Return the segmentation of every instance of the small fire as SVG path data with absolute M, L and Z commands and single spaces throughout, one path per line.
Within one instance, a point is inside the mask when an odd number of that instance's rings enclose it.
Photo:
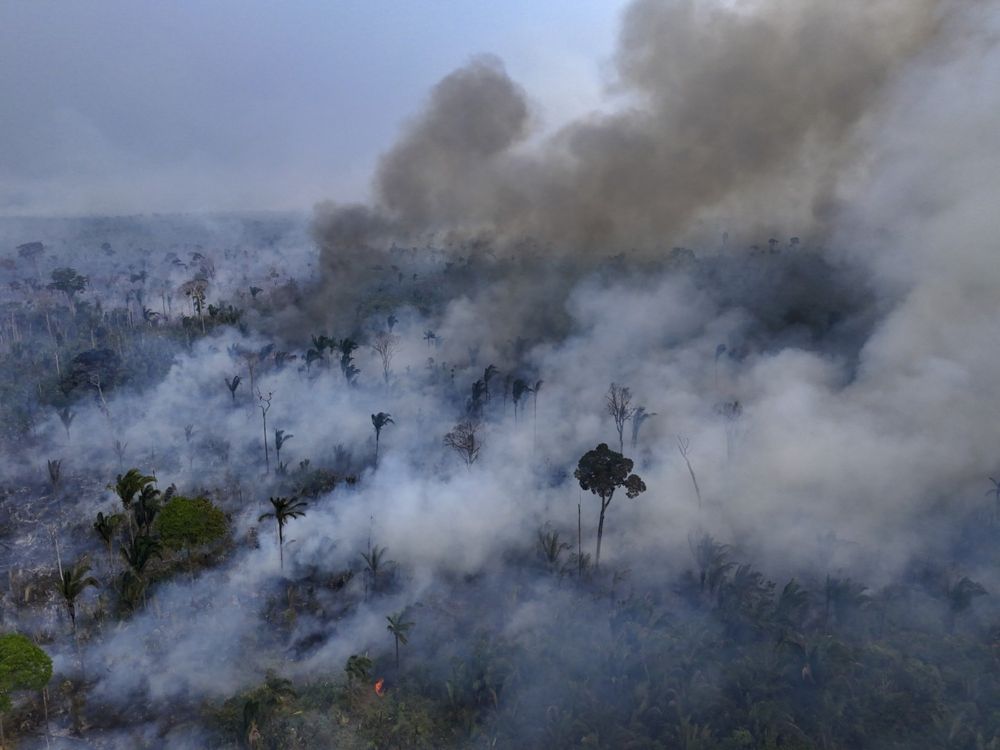
M 384 684 L 384 678 L 379 678 L 374 685 L 374 689 L 375 693 L 379 696 L 383 696 L 385 691 Z

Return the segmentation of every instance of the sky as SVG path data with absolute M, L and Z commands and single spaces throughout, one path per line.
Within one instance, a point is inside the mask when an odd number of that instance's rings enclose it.
M 119 0 L 85 3 L 16 0 L 0 4 L 0 195 L 0 216 L 236 210 L 309 210 L 319 199 L 366 200 L 373 167 L 439 79 L 481 53 L 498 55 L 532 100 L 535 129 L 548 130 L 599 105 L 608 83 L 622 0 L 510 0 L 501 4 L 473 0 L 431 0 L 409 3 L 380 0 L 335 0 L 270 3 L 259 0 L 154 3 Z

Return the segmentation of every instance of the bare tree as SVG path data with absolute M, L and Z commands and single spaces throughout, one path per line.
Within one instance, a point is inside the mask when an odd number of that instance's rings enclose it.
M 687 466 L 692 480 L 698 503 L 699 509 L 702 505 L 702 499 L 699 486 L 696 477 L 689 459 L 690 443 L 689 439 L 677 436 L 678 449 Z
M 400 342 L 400 337 L 388 331 L 380 331 L 374 338 L 371 348 L 377 353 L 382 363 L 385 382 L 388 384 L 391 371 L 391 364 Z
M 623 452 L 623 434 L 625 423 L 635 415 L 636 409 L 631 406 L 631 393 L 629 388 L 612 383 L 609 388 L 605 398 L 607 411 L 613 418 L 619 439 L 619 453 Z
M 269 473 L 269 452 L 267 430 L 266 416 L 271 406 L 272 392 L 268 392 L 265 397 L 258 389 L 258 405 L 262 414 L 264 442 L 266 469 L 266 473 Z
M 470 468 L 478 458 L 482 445 L 481 441 L 478 436 L 480 426 L 479 422 L 472 420 L 465 420 L 457 424 L 444 438 L 444 444 L 456 451 Z

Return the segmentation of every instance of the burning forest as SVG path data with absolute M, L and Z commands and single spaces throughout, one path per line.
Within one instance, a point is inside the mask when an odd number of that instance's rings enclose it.
M 53 5 L 0 8 L 0 91 L 47 116 L 0 126 L 0 347 L 0 748 L 47 748 L 587 748 L 981 750 L 1000 749 L 1000 225 L 1000 12 L 978 0 L 631 0 L 614 6 L 607 54 L 584 54 L 602 80 L 589 88 L 567 55 L 550 79 L 519 75 L 557 22 L 552 10 L 475 10 L 466 2 L 389 17 L 387 7 L 259 10 L 259 15 L 127 6 L 109 0 L 95 12 L 107 22 L 108 58 L 93 51 Z M 348 99 L 314 88 L 312 53 L 362 66 Z M 424 62 L 391 52 L 394 28 L 422 22 L 441 43 Z M 565 33 L 603 33 L 605 16 L 583 3 Z M 385 33 L 377 61 L 349 33 Z M 162 29 L 175 29 L 198 65 L 180 60 Z M 396 103 L 389 131 L 375 111 L 383 93 Z M 519 40 L 503 57 L 464 46 L 503 42 Z M 303 34 L 295 51 L 276 41 L 291 23 Z M 204 35 L 209 30 L 235 45 L 228 61 Z M 168 77 L 158 92 L 135 82 L 160 70 Z M 53 57 L 17 54 L 36 44 Z

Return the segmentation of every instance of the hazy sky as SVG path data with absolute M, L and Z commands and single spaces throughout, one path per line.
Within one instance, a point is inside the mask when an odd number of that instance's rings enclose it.
M 317 199 L 365 199 L 372 165 L 439 78 L 478 53 L 496 53 L 535 101 L 544 127 L 596 106 L 606 77 L 623 0 L 506 0 L 501 4 L 476 0 L 335 0 L 277 3 L 249 0 L 156 3 L 116 0 L 82 3 L 9 0 L 0 9 L 0 215 L 193 211 L 248 208 L 309 209 Z

